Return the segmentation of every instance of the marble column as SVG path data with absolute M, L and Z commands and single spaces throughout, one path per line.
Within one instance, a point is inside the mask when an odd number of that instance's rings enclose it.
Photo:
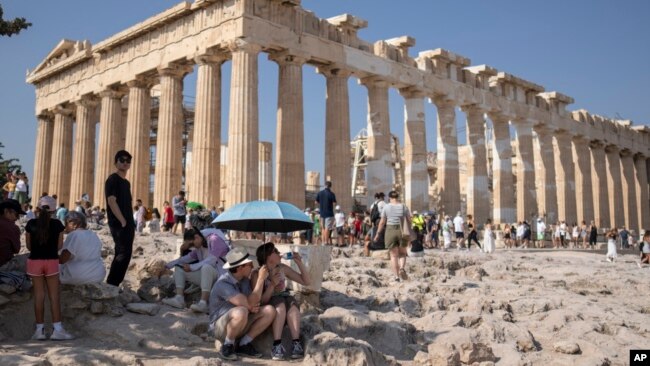
M 119 146 L 120 142 L 120 132 L 118 131 L 121 124 L 121 118 L 122 114 L 121 107 L 121 98 L 123 94 L 114 90 L 109 89 L 103 91 L 99 94 L 101 98 L 100 121 L 100 125 L 97 162 L 95 169 L 94 187 L 94 204 L 103 208 L 107 207 L 104 191 L 105 182 L 109 175 L 115 171 L 114 158 L 116 152 L 120 150 Z
M 153 207 L 163 207 L 164 201 L 171 201 L 172 197 L 183 189 L 183 171 L 182 160 L 183 138 L 183 76 L 191 70 L 186 67 L 173 65 L 169 67 L 159 69 L 161 94 L 160 95 L 156 150 L 156 160 L 154 184 L 154 198 Z M 191 201 L 195 198 L 187 196 Z
M 595 218 L 594 207 L 593 184 L 592 185 L 591 159 L 589 147 L 589 141 L 580 136 L 573 137 L 573 155 L 575 163 L 575 175 L 576 209 L 576 215 L 579 223 L 584 220 L 588 224 Z
M 278 99 L 276 138 L 276 159 L 275 194 L 276 200 L 290 203 L 301 208 L 305 203 L 305 186 L 304 137 L 303 100 L 302 66 L 306 59 L 284 53 L 269 56 L 279 65 Z
M 517 167 L 516 194 L 517 216 L 517 221 L 526 220 L 530 223 L 538 213 L 537 200 L 535 189 L 535 170 L 533 144 L 533 125 L 532 121 L 524 119 L 515 119 L 513 122 L 517 137 L 516 151 Z
M 95 109 L 98 104 L 94 99 L 82 99 L 76 102 L 76 124 L 72 162 L 70 196 L 69 207 L 73 207 L 74 201 L 79 200 L 84 194 L 88 194 L 91 202 L 95 202 L 95 197 L 92 196 L 94 185 L 95 158 L 96 116 Z
M 307 173 L 306 186 L 306 190 L 312 192 L 317 192 L 319 191 L 321 186 L 320 183 L 320 173 L 315 171 L 308 171 Z
M 609 227 L 611 223 L 610 218 L 609 197 L 610 193 L 608 189 L 608 179 L 605 147 L 603 143 L 598 141 L 592 141 L 590 145 L 591 151 L 591 165 L 592 171 L 591 176 L 594 189 L 593 193 L 594 211 L 594 222 L 598 228 L 605 227 Z
M 53 129 L 53 116 L 50 114 L 42 114 L 37 116 L 38 123 L 36 141 L 35 157 L 31 189 L 32 205 L 36 206 L 38 199 L 43 192 L 48 192 L 49 188 L 52 151 Z
M 483 223 L 486 219 L 491 217 L 490 208 L 488 184 L 487 157 L 485 135 L 485 110 L 473 105 L 462 106 L 462 110 L 466 113 L 466 128 L 468 149 L 467 162 L 467 213 L 473 215 L 477 223 Z
M 204 204 L 209 207 L 214 206 L 219 206 L 221 198 L 220 193 L 221 178 L 219 168 L 221 161 L 221 66 L 226 59 L 221 55 L 205 55 L 194 58 L 198 65 L 196 92 L 196 100 L 194 121 L 192 155 L 192 165 L 189 175 L 188 184 L 190 189 L 189 194 L 193 199 Z
M 48 192 L 52 195 L 56 194 L 58 197 L 58 203 L 64 203 L 69 206 L 70 198 L 71 169 L 72 157 L 73 131 L 73 113 L 72 109 L 57 107 L 54 111 L 54 122 L 50 178 L 50 182 Z
M 638 234 L 639 232 L 638 221 L 638 210 L 636 188 L 636 183 L 634 157 L 629 150 L 622 150 L 620 161 L 621 166 L 622 188 L 623 198 L 624 220 L 625 226 L 628 230 L 632 229 Z
M 539 215 L 545 218 L 547 225 L 557 222 L 558 218 L 557 193 L 555 175 L 556 169 L 553 142 L 553 136 L 551 131 L 543 125 L 538 125 L 534 127 L 537 137 L 537 142 L 540 148 L 536 151 L 538 154 L 535 158 L 540 169 L 537 174 L 540 184 L 536 193 L 538 206 Z
M 460 209 L 461 205 L 459 175 L 458 148 L 455 109 L 455 105 L 453 101 L 437 97 L 432 99 L 437 109 L 437 177 L 440 200 L 440 206 L 437 211 L 454 216 Z
M 391 151 L 391 138 L 389 108 L 388 83 L 376 77 L 369 77 L 360 81 L 367 89 L 368 93 L 367 106 L 367 140 L 365 177 L 367 190 L 366 204 L 368 208 L 374 201 L 374 197 L 375 193 L 380 192 L 388 193 L 393 188 L 393 171 Z
M 348 78 L 351 72 L 335 67 L 319 68 L 319 72 L 325 75 L 327 84 L 326 101 L 326 125 L 325 148 L 325 181 L 332 181 L 332 189 L 343 212 L 350 212 L 352 208 L 352 185 L 350 139 L 350 120 L 349 107 Z
M 149 84 L 142 80 L 134 80 L 127 83 L 129 88 L 128 103 L 128 111 L 126 123 L 126 133 L 125 150 L 129 152 L 133 157 L 131 166 L 127 174 L 127 178 L 131 184 L 132 196 L 134 200 L 141 199 L 143 203 L 146 207 L 151 207 L 150 196 L 150 167 L 151 163 L 150 159 L 151 103 Z
M 650 209 L 648 179 L 647 164 L 645 155 L 637 154 L 634 158 L 636 181 L 636 190 L 638 206 L 638 226 L 640 230 L 650 230 Z
M 491 113 L 489 115 L 493 125 L 493 152 L 492 156 L 493 186 L 493 222 L 499 224 L 512 223 L 516 221 L 516 211 L 514 197 L 514 188 L 512 166 L 512 150 L 509 127 L 509 119 L 502 115 Z
M 424 93 L 416 91 L 402 91 L 401 93 L 405 100 L 404 114 L 405 118 L 404 143 L 404 156 L 405 174 L 404 191 L 405 196 L 403 201 L 412 211 L 415 210 L 421 212 L 429 209 L 428 189 L 429 183 L 427 168 L 426 134 L 424 102 Z
M 620 152 L 618 147 L 614 145 L 608 145 L 605 149 L 606 154 L 607 178 L 608 190 L 611 194 L 609 196 L 609 213 L 610 217 L 609 226 L 610 228 L 614 227 L 619 228 L 625 225 L 624 212 L 623 197 L 621 177 L 620 156 Z
M 232 69 L 230 95 L 227 168 L 226 175 L 226 208 L 239 203 L 259 199 L 259 173 L 257 169 L 259 154 L 258 146 L 259 138 L 258 107 L 258 54 L 260 50 L 260 46 L 241 41 L 231 44 L 232 58 Z
M 572 146 L 572 137 L 567 131 L 557 131 L 554 136 L 555 142 L 555 156 L 557 164 L 556 176 L 558 209 L 558 216 L 560 221 L 564 221 L 568 224 L 572 224 L 577 221 L 576 208 L 575 175 Z
M 259 185 L 258 183 L 259 191 L 258 195 L 259 200 L 273 200 L 273 180 L 272 157 L 272 146 L 271 142 L 259 142 L 258 147 L 259 161 L 258 165 L 259 177 Z M 295 206 L 301 208 L 304 204 L 304 197 L 303 202 Z

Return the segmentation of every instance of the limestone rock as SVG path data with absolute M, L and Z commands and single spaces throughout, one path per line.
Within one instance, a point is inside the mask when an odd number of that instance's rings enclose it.
M 104 312 L 104 304 L 98 301 L 92 301 L 90 305 L 90 312 L 93 314 L 100 314 Z
M 477 362 L 496 362 L 497 359 L 493 353 L 492 348 L 485 344 L 481 343 L 465 343 L 460 345 L 461 351 L 460 360 L 464 363 L 469 364 L 473 364 Z
M 429 358 L 431 365 L 450 366 L 460 366 L 460 353 L 454 344 L 443 343 L 443 344 L 438 343 L 434 343 L 429 345 L 428 350 Z
M 431 366 L 432 364 L 429 359 L 429 357 L 428 353 L 420 351 L 421 352 L 418 352 L 413 360 L 413 361 L 416 365 L 425 366 Z
M 197 356 L 189 359 L 179 359 L 169 360 L 161 365 L 168 366 L 220 366 L 224 363 L 218 358 L 205 358 L 201 356 Z
M 390 259 L 390 255 L 388 250 L 372 250 L 374 251 L 370 251 L 370 257 L 377 259 L 385 260 L 389 260 Z
M 164 273 L 168 271 L 165 267 L 166 263 L 165 261 L 159 258 L 152 258 L 144 264 L 144 265 L 138 272 L 138 279 L 149 278 L 157 278 L 161 277 Z
M 15 292 L 16 292 L 16 288 L 7 284 L 0 284 L 0 293 L 9 295 Z
M 564 341 L 560 341 L 555 343 L 553 347 L 555 352 L 557 352 L 567 354 L 580 354 L 581 350 L 578 344 L 571 342 Z
M 343 365 L 354 366 L 366 366 L 371 365 L 378 366 L 391 365 L 389 366 L 398 365 L 394 359 L 388 358 L 364 341 L 351 338 L 342 338 L 331 332 L 324 332 L 314 337 L 308 344 L 306 348 L 306 354 L 302 365 L 310 366 L 323 365 L 339 366 Z
M 4 305 L 10 302 L 10 299 L 1 295 L 0 296 L 0 306 Z
M 131 312 L 149 315 L 156 315 L 160 309 L 160 306 L 156 304 L 148 303 L 130 303 L 126 305 L 126 309 Z
M 74 286 L 76 292 L 77 292 L 84 298 L 92 300 L 105 300 L 112 299 L 117 297 L 119 293 L 119 288 L 116 286 L 110 285 L 102 282 L 102 283 L 87 284 L 78 286 Z

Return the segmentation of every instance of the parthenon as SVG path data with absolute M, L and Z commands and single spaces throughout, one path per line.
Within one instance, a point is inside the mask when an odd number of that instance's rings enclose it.
M 355 77 L 368 91 L 367 155 L 366 182 L 369 195 L 377 191 L 389 191 L 393 185 L 388 95 L 390 88 L 396 88 L 404 99 L 404 202 L 415 211 L 429 209 L 429 180 L 427 169 L 425 103 L 434 103 L 437 115 L 437 143 L 437 212 L 454 213 L 460 209 L 461 185 L 466 186 L 466 210 L 478 218 L 492 217 L 495 223 L 513 222 L 541 214 L 552 221 L 576 222 L 593 219 L 599 227 L 650 228 L 650 204 L 648 178 L 650 171 L 650 127 L 605 118 L 584 110 L 568 111 L 573 98 L 486 65 L 473 66 L 468 58 L 440 48 L 421 52 L 415 57 L 408 55 L 416 40 L 408 36 L 370 42 L 360 39 L 356 34 L 369 23 L 348 13 L 324 20 L 302 7 L 300 0 L 199 0 L 181 3 L 94 45 L 87 41 L 61 41 L 26 78 L 36 89 L 36 114 L 38 125 L 32 192 L 56 192 L 61 202 L 72 203 L 84 193 L 103 207 L 103 183 L 113 168 L 113 153 L 124 148 L 135 156 L 128 177 L 135 198 L 149 197 L 150 188 L 151 88 L 159 88 L 153 207 L 159 207 L 183 187 L 198 201 L 213 204 L 224 201 L 227 206 L 264 197 L 304 205 L 305 180 L 302 76 L 304 64 L 313 66 L 326 80 L 325 176 L 331 180 L 341 207 L 348 212 L 353 204 L 350 189 L 352 185 L 348 80 Z M 258 89 L 258 60 L 261 52 L 279 66 L 275 177 L 274 187 L 260 186 L 260 160 L 268 161 L 270 146 L 259 143 Z M 184 169 L 182 162 L 183 78 L 196 67 L 197 77 L 191 168 Z M 221 67 L 231 61 L 227 156 L 221 163 Z M 467 145 L 465 182 L 460 180 L 458 132 L 455 119 L 458 107 L 466 116 Z M 225 197 L 220 197 L 221 180 L 226 182 Z M 487 144 L 485 136 L 488 123 L 492 132 Z M 225 177 L 220 177 L 220 165 L 227 166 Z M 95 141 L 96 123 L 99 123 L 99 140 Z M 487 164 L 491 148 L 491 167 Z

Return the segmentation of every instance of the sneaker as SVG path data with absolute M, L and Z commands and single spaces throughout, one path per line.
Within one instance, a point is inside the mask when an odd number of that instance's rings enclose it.
M 638 267 L 638 268 L 642 268 L 642 266 L 640 262 L 638 261 L 636 261 L 636 263 Z
M 274 360 L 284 360 L 285 356 L 285 350 L 282 344 L 272 346 L 272 352 L 271 352 L 273 361 Z
M 192 283 L 185 289 L 184 290 L 184 294 L 188 295 L 191 294 L 198 292 L 201 290 L 200 286 Z
M 405 281 L 408 280 L 408 276 L 404 268 L 401 268 L 399 271 L 399 275 L 401 279 Z
M 222 358 L 228 360 L 232 360 L 234 361 L 238 359 L 238 358 L 235 351 L 235 345 L 233 344 L 227 344 L 223 343 L 221 347 L 219 354 Z
M 206 302 L 197 302 L 199 303 L 192 304 L 190 307 L 190 308 L 193 312 L 200 313 L 207 313 L 208 311 L 208 306 Z
M 252 344 L 253 343 L 248 343 L 244 345 L 239 345 L 237 348 L 237 352 L 235 353 L 251 357 L 257 358 L 261 358 L 263 355 L 262 353 L 257 351 Z
M 296 359 L 304 357 L 304 351 L 302 345 L 299 343 L 301 342 L 294 342 L 291 356 L 292 359 Z
M 63 329 L 57 330 L 55 329 L 52 334 L 50 338 L 50 340 L 70 340 L 74 339 L 74 336 L 70 334 L 66 331 Z
M 175 297 L 167 298 L 166 298 L 161 301 L 165 304 L 176 308 L 183 309 L 185 308 L 185 304 L 184 301 L 180 297 L 174 296 Z
M 46 340 L 47 338 L 46 334 L 44 329 L 39 330 L 41 331 L 37 330 L 36 329 L 31 339 L 34 340 Z

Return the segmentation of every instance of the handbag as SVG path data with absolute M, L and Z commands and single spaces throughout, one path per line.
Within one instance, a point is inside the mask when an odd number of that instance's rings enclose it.
M 414 232 L 410 225 L 408 225 L 408 222 L 406 218 L 405 211 L 404 213 L 405 206 L 406 205 L 402 204 L 403 208 L 403 214 L 400 220 L 400 230 L 402 234 L 402 239 L 404 240 L 408 240 L 408 243 L 409 242 L 416 239 L 417 237 Z

